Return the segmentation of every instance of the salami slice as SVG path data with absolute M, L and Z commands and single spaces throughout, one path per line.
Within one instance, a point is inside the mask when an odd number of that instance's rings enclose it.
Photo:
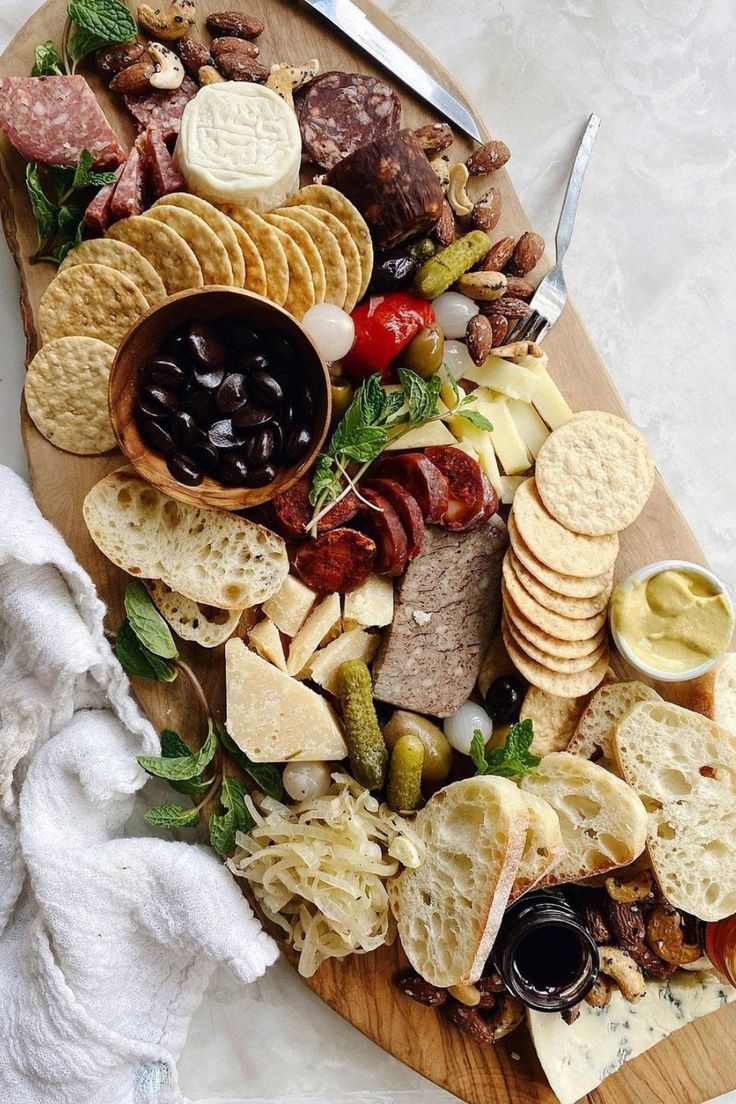
M 294 568 L 305 584 L 320 594 L 339 592 L 346 593 L 359 587 L 370 575 L 376 556 L 376 546 L 373 540 L 365 534 L 349 528 L 337 528 L 316 539 L 301 545 L 294 558 Z
M 141 131 L 153 125 L 159 129 L 164 142 L 173 141 L 178 135 L 183 113 L 187 105 L 197 93 L 199 87 L 189 77 L 185 77 L 180 88 L 172 91 L 153 91 L 134 96 L 126 94 L 123 98 L 126 106 Z
M 330 71 L 314 78 L 300 98 L 297 112 L 302 135 L 304 156 L 324 170 L 329 170 L 341 160 L 379 135 L 398 129 L 401 123 L 401 103 L 395 91 L 379 78 L 358 74 Z
M 376 491 L 386 499 L 395 510 L 404 529 L 407 539 L 407 559 L 412 560 L 421 552 L 425 534 L 425 529 L 423 516 L 417 501 L 410 492 L 393 480 L 377 478 L 366 482 L 363 486 Z
M 86 224 L 93 233 L 102 234 L 111 225 L 111 206 L 114 193 L 118 182 L 125 168 L 125 163 L 117 168 L 115 181 L 111 184 L 103 186 L 87 207 L 84 218 Z
M 304 539 L 307 534 L 307 528 L 314 512 L 309 500 L 309 486 L 307 481 L 302 479 L 286 491 L 276 496 L 271 504 L 275 518 L 275 523 L 280 533 L 288 539 Z M 346 525 L 357 513 L 359 504 L 355 495 L 351 492 L 334 506 L 318 523 L 318 536 L 332 529 Z
M 148 128 L 145 134 L 144 158 L 145 162 L 145 172 L 150 182 L 152 194 L 155 199 L 187 190 L 186 182 L 163 139 L 160 129 L 154 124 Z
M 404 572 L 408 558 L 408 538 L 398 514 L 386 497 L 369 487 L 361 489 L 362 498 L 370 504 L 361 509 L 361 524 L 368 529 L 376 543 L 377 550 L 376 569 L 377 573 L 398 576 Z
M 462 531 L 477 522 L 484 509 L 485 501 L 485 490 L 482 471 L 476 460 L 460 449 L 453 446 L 434 446 L 426 449 L 426 456 L 442 473 L 448 481 L 449 491 L 448 506 L 441 523 L 449 530 Z
M 440 470 L 421 452 L 408 452 L 410 453 L 388 454 L 377 464 L 376 473 L 379 477 L 394 480 L 409 491 L 417 501 L 425 521 L 434 524 L 440 524 L 448 508 L 449 489 L 447 480 Z
M 109 219 L 110 223 L 141 214 L 144 209 L 144 182 L 143 163 L 138 144 L 136 144 L 130 154 L 115 188 L 111 201 L 109 212 Z
M 89 150 L 97 168 L 116 168 L 125 158 L 125 152 L 103 112 L 92 90 L 82 76 L 55 76 L 42 78 L 6 77 L 0 79 L 0 126 L 12 144 L 27 161 L 63 167 L 77 166 L 82 151 Z

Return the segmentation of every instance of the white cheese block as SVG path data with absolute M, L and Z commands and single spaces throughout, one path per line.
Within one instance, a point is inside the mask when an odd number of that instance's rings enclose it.
M 233 740 L 255 762 L 311 761 L 316 760 L 336 761 L 346 758 L 347 750 L 336 715 L 325 699 L 248 649 L 240 638 L 232 638 L 226 645 L 227 729 Z
M 382 627 L 392 624 L 394 612 L 394 586 L 391 578 L 372 574 L 360 586 L 345 595 L 343 612 L 344 622 L 365 628 Z
M 312 611 L 291 643 L 287 664 L 287 670 L 291 675 L 299 676 L 316 650 L 341 617 L 340 596 L 335 593 L 328 596 Z
M 489 419 L 493 426 L 490 436 L 496 454 L 506 475 L 514 475 L 527 471 L 531 465 L 531 459 L 525 444 L 511 416 L 505 397 L 480 387 L 474 392 L 477 397 L 475 408 Z
M 294 637 L 301 627 L 316 599 L 316 593 L 294 576 L 287 576 L 278 592 L 263 605 L 263 611 L 273 622 L 279 630 L 289 637 Z
M 272 89 L 250 82 L 224 82 L 204 86 L 185 108 L 176 149 L 176 159 L 192 192 L 216 204 L 239 204 L 261 212 L 281 206 L 298 189 L 301 160 L 301 135 L 295 113 Z
M 525 402 L 515 399 L 507 399 L 507 405 L 512 419 L 519 433 L 532 457 L 536 458 L 542 446 L 549 435 L 549 430 L 544 422 L 533 406 Z
M 360 660 L 367 664 L 372 662 L 380 643 L 380 634 L 370 634 L 360 627 L 343 633 L 325 647 L 315 652 L 309 665 L 309 678 L 331 694 L 338 694 L 337 678 L 340 665 L 349 660 Z
M 505 476 L 501 476 L 501 502 L 505 505 L 511 505 L 519 486 L 529 478 L 529 473 L 523 475 Z
M 274 623 L 267 616 L 250 629 L 248 636 L 249 643 L 254 650 L 265 659 L 272 663 L 282 671 L 286 671 L 286 659 L 280 634 Z
M 540 378 L 521 365 L 490 354 L 480 367 L 475 365 L 465 371 L 465 376 L 483 387 L 493 389 L 506 397 L 532 403 Z
M 736 990 L 724 984 L 712 973 L 686 973 L 678 971 L 671 980 L 664 982 L 648 981 L 646 997 L 634 1004 L 628 1004 L 617 990 L 613 992 L 609 1007 L 596 1010 L 584 1002 L 580 1006 L 580 1017 L 571 1025 L 565 1024 L 560 1015 L 531 1011 L 527 1013 L 530 1032 L 541 1063 L 551 1087 L 561 1104 L 573 1104 L 591 1092 L 628 1060 L 634 1058 L 689 1022 L 714 1011 L 736 999 Z

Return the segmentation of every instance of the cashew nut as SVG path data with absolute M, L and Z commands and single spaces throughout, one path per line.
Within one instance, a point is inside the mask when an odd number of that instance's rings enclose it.
M 610 897 L 614 900 L 621 903 L 631 903 L 649 898 L 652 894 L 653 880 L 651 872 L 646 869 L 625 882 L 613 877 L 605 878 L 605 887 Z
M 185 72 L 182 62 L 168 47 L 158 42 L 150 42 L 148 52 L 155 64 L 155 71 L 150 78 L 150 85 L 157 90 L 175 90 L 179 88 L 184 80 Z
M 448 155 L 442 155 L 431 160 L 429 164 L 439 179 L 443 194 L 447 193 L 450 180 L 450 164 Z
M 600 974 L 585 998 L 585 1001 L 593 1007 L 598 1008 L 606 1007 L 610 1002 L 611 996 L 611 986 L 606 977 Z
M 612 978 L 617 984 L 624 998 L 631 1003 L 635 1003 L 646 995 L 646 985 L 643 973 L 631 956 L 619 948 L 611 946 L 599 946 L 600 970 Z
M 272 90 L 292 108 L 294 108 L 293 91 L 306 81 L 312 79 L 319 71 L 320 65 L 318 59 L 313 59 L 300 66 L 293 66 L 286 64 L 276 64 L 271 67 L 270 74 L 265 85 Z
M 458 279 L 456 286 L 458 291 L 475 300 L 484 301 L 490 301 L 502 298 L 507 288 L 507 278 L 503 273 L 488 271 L 467 272 Z
M 159 39 L 167 41 L 175 41 L 186 36 L 195 24 L 195 0 L 171 0 L 155 8 L 145 4 L 139 5 L 137 14 L 139 25 L 144 32 Z
M 217 83 L 223 83 L 225 79 L 213 65 L 205 65 L 200 68 L 198 72 L 198 80 L 201 86 Z
M 468 217 L 472 212 L 474 204 L 467 192 L 467 185 L 469 178 L 469 173 L 465 164 L 460 162 L 449 165 L 448 172 L 448 178 L 447 199 L 455 214 L 460 218 Z
M 463 983 L 448 987 L 448 994 L 462 1004 L 468 1007 L 474 1007 L 478 1006 L 481 1000 L 481 994 L 476 986 L 468 983 Z
M 492 1042 L 496 1042 L 508 1035 L 523 1022 L 525 1014 L 524 1007 L 520 1001 L 507 994 L 499 996 L 496 1006 L 489 1017 L 485 1017 L 492 1036 Z
M 701 957 L 702 951 L 699 945 L 685 942 L 682 919 L 677 910 L 667 906 L 658 906 L 649 915 L 646 926 L 646 941 L 653 952 L 667 963 L 678 966 L 693 963 Z
M 540 346 L 533 342 L 525 341 L 521 341 L 502 346 L 491 349 L 491 354 L 502 358 L 511 359 L 521 358 L 527 356 L 531 356 L 538 358 L 544 355 Z

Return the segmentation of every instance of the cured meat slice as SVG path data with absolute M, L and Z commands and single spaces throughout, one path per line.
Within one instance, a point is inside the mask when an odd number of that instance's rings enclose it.
M 369 226 L 376 244 L 383 249 L 392 248 L 410 238 L 429 231 L 437 222 L 442 212 L 443 196 L 442 186 L 413 132 L 408 129 L 384 134 L 353 152 L 335 165 L 327 175 L 326 182 L 345 194 L 361 212 Z
M 12 144 L 27 161 L 63 167 L 76 167 L 83 150 L 90 151 L 96 167 L 103 169 L 116 168 L 125 158 L 125 152 L 102 110 L 92 90 L 82 76 L 54 76 L 50 77 L 0 77 L 0 126 Z
M 423 515 L 416 500 L 412 494 L 394 480 L 377 478 L 364 483 L 363 487 L 374 490 L 384 497 L 395 510 L 404 529 L 407 539 L 407 559 L 412 560 L 421 552 L 425 531 Z
M 102 234 L 111 225 L 111 206 L 114 193 L 118 182 L 125 168 L 125 163 L 117 168 L 115 180 L 113 183 L 103 186 L 87 207 L 84 218 L 86 224 L 92 232 Z
M 138 125 L 139 130 L 144 130 L 153 125 L 159 129 L 164 142 L 172 141 L 178 136 L 182 115 L 187 105 L 198 92 L 198 86 L 191 78 L 185 77 L 180 88 L 173 91 L 152 91 L 137 95 L 127 95 L 123 97 L 126 107 Z
M 425 521 L 434 524 L 440 524 L 447 510 L 449 498 L 449 488 L 447 479 L 431 461 L 421 451 L 408 453 L 388 454 L 377 465 L 375 473 L 378 477 L 394 480 L 409 491 L 417 501 Z
M 426 449 L 425 454 L 447 479 L 449 490 L 448 506 L 442 521 L 447 529 L 461 531 L 480 518 L 484 507 L 485 491 L 482 472 L 478 463 L 468 454 L 453 446 L 433 446 Z
M 183 176 L 170 153 L 159 128 L 155 124 L 150 126 L 145 133 L 144 157 L 146 174 L 150 182 L 152 194 L 155 200 L 167 195 L 187 190 L 186 182 Z
M 304 539 L 307 534 L 307 528 L 314 512 L 309 500 L 309 485 L 307 480 L 302 479 L 286 491 L 276 496 L 271 503 L 277 528 L 282 535 L 288 539 Z M 324 516 L 318 524 L 318 536 L 332 529 L 346 525 L 358 512 L 359 502 L 352 490 Z
M 114 191 L 109 210 L 109 219 L 111 223 L 136 215 L 140 215 L 144 209 L 144 181 L 143 162 L 139 148 L 137 143 L 132 150 L 124 167 Z
M 294 558 L 294 568 L 305 584 L 318 593 L 348 592 L 363 584 L 372 571 L 376 555 L 376 546 L 373 540 L 365 534 L 349 528 L 337 528 L 316 539 L 301 545 Z
M 404 572 L 408 558 L 408 538 L 398 514 L 387 498 L 369 487 L 361 488 L 361 497 L 370 504 L 361 509 L 361 523 L 372 535 L 376 543 L 377 550 L 376 569 L 377 573 L 398 576 Z
M 329 71 L 312 80 L 299 98 L 297 113 L 301 129 L 304 156 L 323 169 L 330 169 L 345 157 L 381 134 L 399 129 L 401 121 L 401 103 L 395 91 L 379 78 L 358 74 Z

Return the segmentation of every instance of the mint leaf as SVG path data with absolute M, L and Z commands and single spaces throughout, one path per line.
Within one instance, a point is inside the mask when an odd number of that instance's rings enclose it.
M 178 758 L 191 755 L 191 751 L 187 745 L 175 731 L 166 729 L 162 731 L 160 736 L 162 756 L 166 758 Z M 193 797 L 200 797 L 205 795 L 213 785 L 214 778 L 205 779 L 200 776 L 198 778 L 184 781 L 173 781 L 169 780 L 169 784 L 176 792 Z
M 91 53 L 95 52 L 103 48 L 109 44 L 107 40 L 83 28 L 78 28 L 71 36 L 68 48 L 69 55 L 75 67 Z
M 483 415 L 479 412 L 462 408 L 461 409 L 452 411 L 453 414 L 463 419 L 476 428 L 485 431 L 489 432 L 493 430 L 493 424 Z
M 175 829 L 191 827 L 199 823 L 199 810 L 193 807 L 186 808 L 173 803 L 166 803 L 148 810 L 145 814 L 145 818 L 148 823 L 156 827 Z
M 118 0 L 70 0 L 68 11 L 69 18 L 81 29 L 98 38 L 106 44 L 112 44 L 126 42 L 134 38 L 137 32 L 137 26 L 127 6 Z
M 124 670 L 129 677 L 137 677 L 157 681 L 157 673 L 137 638 L 130 627 L 127 621 L 124 621 L 118 633 L 114 647 L 115 654 Z
M 52 41 L 48 41 L 35 48 L 34 63 L 31 73 L 32 77 L 37 77 L 53 75 L 65 75 L 66 70 L 61 55 Z
M 226 776 L 223 780 L 219 801 L 226 810 L 225 814 L 213 814 L 209 820 L 210 842 L 214 849 L 223 857 L 227 857 L 236 849 L 236 831 L 248 831 L 254 824 L 245 804 L 242 784 L 235 778 Z
M 29 163 L 26 168 L 26 186 L 36 224 L 40 249 L 53 238 L 57 231 L 58 225 L 58 213 L 55 205 L 50 202 L 44 190 L 38 166 L 34 163 Z
M 470 750 L 470 756 L 476 768 L 476 773 L 485 773 L 487 764 L 486 761 L 486 747 L 482 732 L 476 728 L 473 734 Z
M 124 602 L 128 623 L 142 645 L 150 652 L 163 659 L 175 659 L 178 654 L 170 628 L 155 606 L 143 583 L 135 579 L 126 586 Z
M 94 160 L 92 154 L 87 150 L 83 150 L 80 156 L 79 162 L 75 170 L 72 185 L 73 189 L 81 189 L 91 187 L 101 187 L 115 182 L 118 175 L 114 172 L 98 172 L 93 169 Z
M 484 749 L 482 734 L 476 729 L 471 746 L 471 756 L 476 767 L 476 773 L 496 775 L 511 778 L 519 778 L 537 766 L 541 761 L 540 757 L 531 754 L 529 750 L 534 739 L 533 723 L 530 718 L 511 726 L 504 745 L 489 752 Z
M 209 821 L 209 833 L 211 846 L 223 858 L 227 857 L 235 850 L 236 842 L 236 829 L 235 815 L 231 810 L 224 814 L 212 814 Z
M 158 757 L 138 757 L 137 762 L 147 773 L 166 780 L 176 782 L 197 779 L 213 759 L 217 751 L 218 741 L 214 725 L 210 721 L 208 736 L 198 753 L 179 756 L 174 758 L 164 756 Z
M 246 754 L 235 742 L 223 726 L 218 726 L 218 734 L 223 746 L 236 765 L 246 772 L 266 795 L 278 801 L 283 800 L 283 787 L 281 773 L 275 765 L 271 764 L 253 763 Z
M 440 386 L 440 378 L 436 375 L 425 381 L 416 373 L 406 368 L 399 368 L 398 374 L 408 408 L 411 422 L 422 423 L 437 415 Z

